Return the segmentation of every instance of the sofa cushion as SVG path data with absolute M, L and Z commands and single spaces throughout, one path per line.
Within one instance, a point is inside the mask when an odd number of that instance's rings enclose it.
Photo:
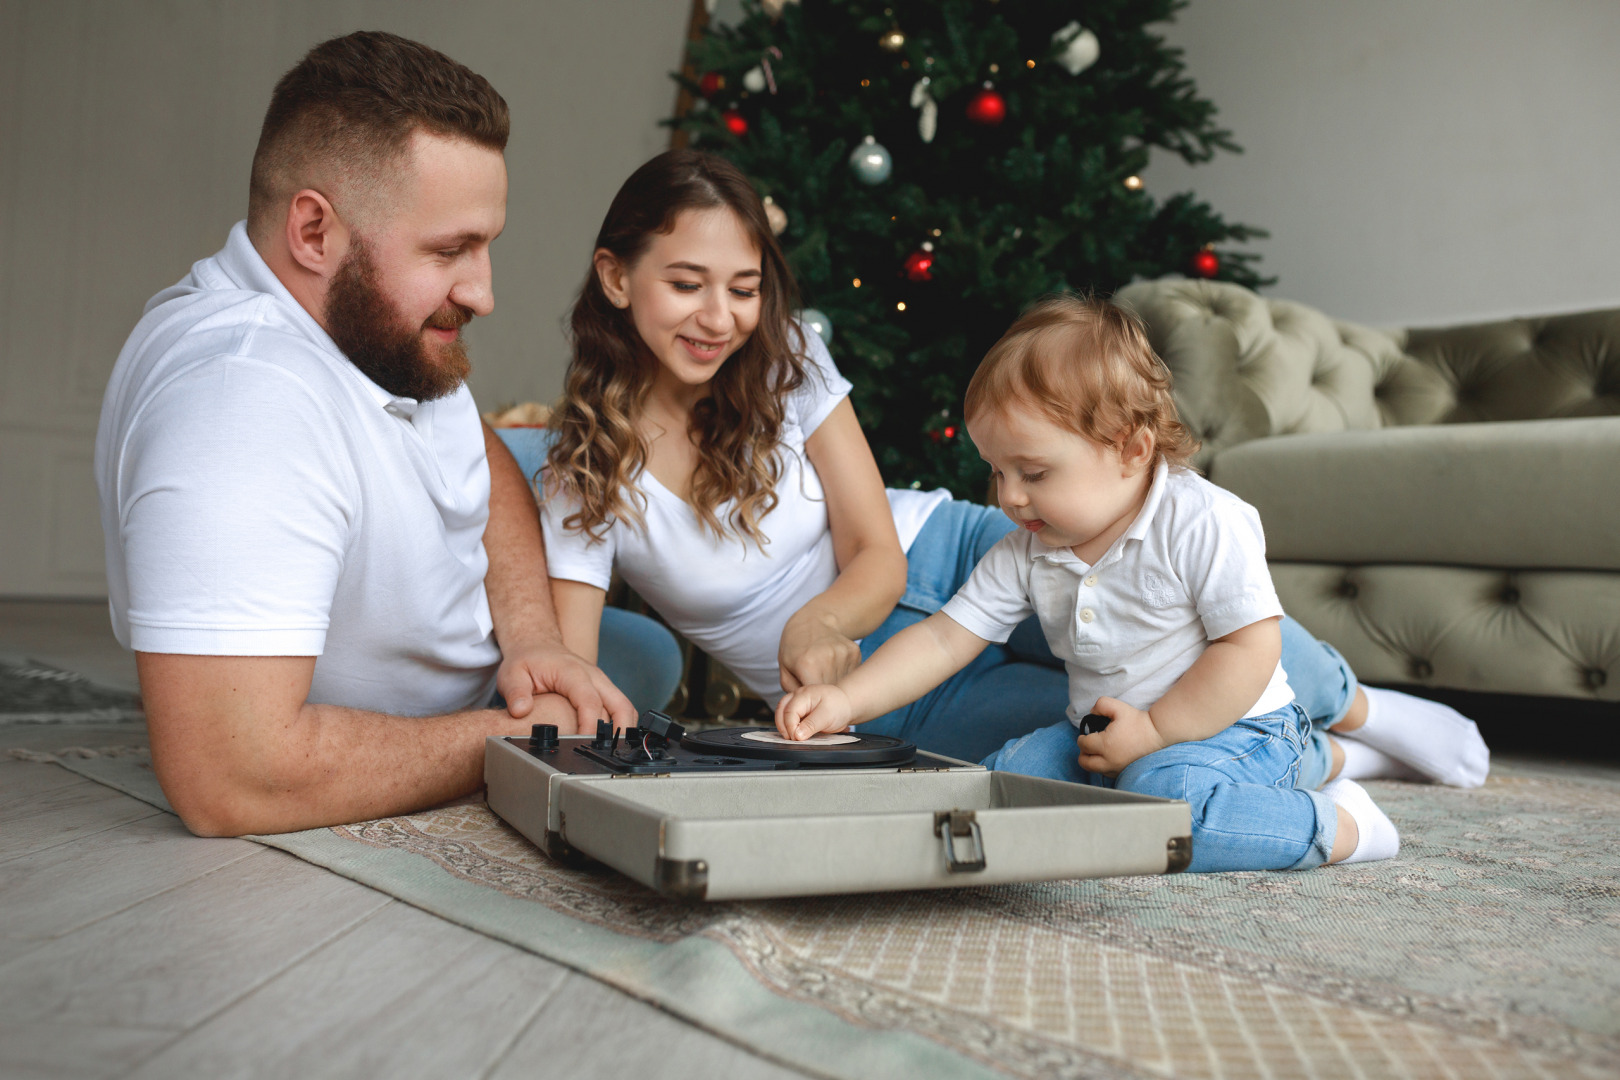
M 1620 702 L 1620 640 L 1613 613 L 1620 608 L 1620 574 L 1560 570 L 1517 571 L 1429 566 L 1336 566 L 1331 564 L 1273 562 L 1272 575 L 1285 609 L 1311 632 L 1339 649 L 1360 679 L 1372 683 L 1409 684 Z
M 1258 508 L 1266 533 L 1268 556 L 1279 560 L 1355 563 L 1429 563 L 1488 567 L 1620 570 L 1620 417 L 1408 427 L 1255 440 L 1221 453 L 1211 466 L 1211 479 Z
M 1173 373 L 1175 396 L 1182 418 L 1206 445 L 1196 461 L 1201 466 L 1225 448 L 1254 439 L 1281 434 L 1371 429 L 1393 424 L 1425 424 L 1441 420 L 1453 404 L 1453 394 L 1443 374 L 1405 354 L 1396 335 L 1334 319 L 1300 303 L 1267 299 L 1232 283 L 1169 279 L 1133 284 L 1119 291 L 1117 299 L 1141 315 L 1153 346 Z
M 1405 352 L 1440 373 L 1449 385 L 1455 401 L 1442 418 L 1446 423 L 1620 414 L 1620 310 L 1601 310 L 1574 314 L 1517 319 L 1440 329 L 1415 329 L 1396 335 Z

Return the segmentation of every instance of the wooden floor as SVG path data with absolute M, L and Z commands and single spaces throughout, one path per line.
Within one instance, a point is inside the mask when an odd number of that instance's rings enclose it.
M 493 1077 L 797 1078 L 805 1074 L 774 1064 L 557 964 L 457 926 L 282 852 L 244 841 L 194 838 L 171 815 L 53 765 L 14 760 L 5 749 L 144 744 L 140 725 L 65 726 L 0 726 L 0 1077 Z M 70 641 L 52 643 L 54 662 L 71 666 Z

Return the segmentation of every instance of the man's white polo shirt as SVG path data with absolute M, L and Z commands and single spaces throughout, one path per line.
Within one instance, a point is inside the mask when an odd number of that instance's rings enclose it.
M 483 705 L 493 690 L 498 654 L 484 584 L 488 561 L 482 544 L 491 486 L 479 418 L 466 386 L 433 403 L 393 397 L 359 372 L 270 271 L 238 222 L 221 252 L 195 264 L 186 279 L 152 297 L 117 361 L 103 404 L 95 454 L 114 629 L 121 644 L 143 652 L 246 656 L 317 656 L 310 701 L 406 715 L 429 715 Z
M 1159 463 L 1147 499 L 1133 523 L 1092 566 L 1084 563 L 1068 548 L 1049 548 L 1023 528 L 1007 534 L 985 554 L 966 583 L 941 610 L 968 631 L 988 641 L 1005 642 L 1016 626 L 1034 612 L 1055 656 L 1064 661 L 1069 680 L 1069 720 L 1077 726 L 1100 697 L 1112 697 L 1147 710 L 1192 666 L 1210 642 L 1263 619 L 1284 614 L 1265 561 L 1264 536 L 1256 510 L 1193 472 Z M 1279 661 L 1257 703 L 1244 715 L 1257 717 L 1288 705 L 1294 695 Z

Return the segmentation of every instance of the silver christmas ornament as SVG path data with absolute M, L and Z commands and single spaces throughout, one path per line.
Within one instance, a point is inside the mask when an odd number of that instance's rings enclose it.
M 873 136 L 867 135 L 849 157 L 850 167 L 860 181 L 868 185 L 876 185 L 885 181 L 892 173 L 892 159 L 887 149 L 877 142 Z
M 825 313 L 813 308 L 805 308 L 798 312 L 796 317 L 801 324 L 817 333 L 822 339 L 824 343 L 830 344 L 833 338 L 833 326 L 831 321 Z
M 1100 55 L 1100 43 L 1092 31 L 1082 28 L 1078 21 L 1072 21 L 1052 35 L 1053 45 L 1062 49 L 1055 60 L 1073 75 L 1078 75 L 1097 61 Z
M 742 80 L 744 88 L 752 93 L 762 92 L 767 86 L 765 75 L 761 67 L 757 66 L 745 73 Z

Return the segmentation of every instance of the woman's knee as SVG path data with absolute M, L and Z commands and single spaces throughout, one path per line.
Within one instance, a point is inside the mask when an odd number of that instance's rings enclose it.
M 679 645 L 672 632 L 654 619 L 617 608 L 606 608 L 603 612 L 599 641 L 598 665 L 614 684 L 629 697 L 638 710 L 663 708 L 673 696 L 680 680 L 684 665 Z

